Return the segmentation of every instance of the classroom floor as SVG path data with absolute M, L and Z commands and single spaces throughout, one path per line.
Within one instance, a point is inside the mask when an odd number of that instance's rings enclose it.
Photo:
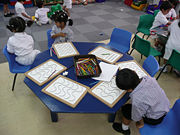
M 9 18 L 2 17 L 2 10 L 0 13 L 0 31 L 1 29 L 0 38 L 0 75 L 1 73 L 0 82 L 1 82 L 0 89 L 0 111 L 1 109 L 0 117 L 0 135 L 103 135 L 122 135 L 112 129 L 112 124 L 107 122 L 107 114 L 72 114 L 68 113 L 64 114 L 58 114 L 59 120 L 57 123 L 52 123 L 50 117 L 50 113 L 46 106 L 45 106 L 23 82 L 24 76 L 23 74 L 18 75 L 14 92 L 11 91 L 13 76 L 8 69 L 8 64 L 5 59 L 2 53 L 2 47 L 6 44 L 8 37 L 11 33 L 5 28 L 5 24 L 7 24 Z M 75 41 L 93 41 L 93 42 L 105 40 L 101 42 L 107 43 L 111 33 L 114 27 L 119 27 L 127 30 L 134 33 L 136 31 L 139 15 L 145 14 L 143 12 L 134 10 L 120 2 L 116 0 L 111 0 L 104 3 L 98 3 L 90 4 L 86 6 L 78 5 L 74 5 L 72 11 L 72 17 L 74 21 L 73 29 L 75 34 Z M 173 72 L 169 73 L 163 73 L 158 81 L 160 85 L 165 91 L 170 101 L 172 106 L 177 99 L 180 98 L 180 78 L 177 78 L 175 74 Z M 47 49 L 47 45 L 46 30 L 51 28 L 51 26 L 47 25 L 39 27 L 34 24 L 31 29 L 27 29 L 27 32 L 31 33 L 35 39 L 36 47 L 42 51 Z M 141 65 L 145 59 L 145 57 L 140 61 L 140 55 L 135 50 L 132 55 Z M 133 122 L 131 125 L 131 135 L 140 135 Z M 33 15 L 35 8 L 28 8 L 28 12 Z M 115 121 L 120 121 L 118 116 Z M 123 11 L 119 10 L 123 8 Z

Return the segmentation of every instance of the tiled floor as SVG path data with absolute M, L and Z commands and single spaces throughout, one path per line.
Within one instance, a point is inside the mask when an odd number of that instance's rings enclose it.
M 106 2 L 102 3 L 96 3 L 88 4 L 87 6 L 79 5 L 73 5 L 71 16 L 74 22 L 74 25 L 70 28 L 73 30 L 74 34 L 74 41 L 87 41 L 91 42 L 109 39 L 112 31 L 114 27 L 119 27 L 127 30 L 131 32 L 136 32 L 136 28 L 138 23 L 139 16 L 143 14 L 144 14 L 144 12 L 138 11 L 136 11 L 125 5 L 124 4 L 121 0 L 107 0 Z M 33 24 L 30 28 L 26 28 L 26 32 L 32 35 L 34 39 L 35 43 L 35 47 L 36 49 L 40 49 L 42 51 L 47 49 L 47 43 L 46 30 L 50 29 L 51 28 L 53 24 L 49 25 L 44 25 L 40 27 L 35 24 Z M 8 38 L 8 37 L 13 34 L 7 29 L 6 28 L 7 23 L 8 25 L 9 18 L 4 18 L 2 10 L 0 13 L 0 63 L 5 62 L 6 60 L 4 56 L 2 54 L 2 49 L 7 42 Z M 33 16 L 35 11 L 37 8 L 35 7 L 31 7 L 33 8 L 28 8 L 26 9 L 29 15 Z

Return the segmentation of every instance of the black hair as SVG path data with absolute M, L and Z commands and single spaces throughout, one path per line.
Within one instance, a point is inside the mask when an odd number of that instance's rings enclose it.
M 179 21 L 178 25 L 180 28 L 180 18 Z M 180 15 L 180 9 L 179 11 L 179 17 Z
M 43 1 L 42 0 L 38 0 L 36 3 L 36 4 L 38 8 L 42 8 L 43 5 Z
M 9 20 L 9 24 L 6 26 L 11 32 L 15 32 L 13 31 L 18 32 L 24 32 L 24 31 L 26 27 L 26 25 L 29 27 L 34 23 L 32 21 L 28 21 L 27 24 L 26 23 L 24 19 L 18 16 L 17 17 L 13 17 Z
M 176 8 L 176 7 L 178 3 L 178 1 L 176 0 L 169 0 L 170 3 L 175 6 L 174 8 Z
M 23 1 L 24 2 L 26 1 L 24 0 L 16 0 L 19 2 Z
M 125 68 L 123 69 L 118 71 L 116 75 L 116 83 L 117 87 L 123 90 L 127 90 L 131 89 L 134 90 L 140 82 L 140 80 L 138 76 L 135 71 L 131 70 L 127 68 Z
M 67 21 L 69 21 L 69 24 L 68 25 L 72 26 L 73 25 L 73 21 L 70 19 L 68 19 L 68 16 L 66 12 L 62 11 L 57 11 L 52 15 L 51 19 L 55 21 L 56 22 L 61 22 L 59 23 L 64 22 L 66 26 Z
M 173 8 L 172 7 L 171 3 L 168 1 L 163 1 L 160 7 L 160 10 L 163 10 L 161 9 L 166 10 Z

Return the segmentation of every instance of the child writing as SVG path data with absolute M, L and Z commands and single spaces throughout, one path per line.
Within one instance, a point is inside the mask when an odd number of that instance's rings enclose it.
M 166 114 L 169 110 L 170 103 L 165 93 L 154 78 L 148 76 L 141 78 L 139 78 L 137 74 L 133 71 L 129 69 L 126 68 L 119 71 L 118 72 L 116 78 L 116 83 L 117 87 L 128 92 L 130 92 L 131 104 L 125 104 L 122 108 L 122 113 L 123 115 L 122 119 L 122 123 L 113 123 L 113 127 L 116 131 L 124 134 L 125 135 L 130 135 L 130 132 L 129 125 L 132 120 L 136 122 L 136 127 L 141 129 L 144 125 L 144 123 L 155 125 L 161 123 Z
M 10 53 L 14 53 L 16 56 L 15 60 L 20 64 L 25 65 L 31 65 L 33 62 L 37 54 L 41 52 L 38 50 L 34 50 L 34 41 L 32 37 L 32 36 L 26 34 L 24 31 L 26 27 L 26 23 L 22 18 L 17 16 L 18 17 L 14 17 L 9 20 L 9 25 L 7 25 L 7 27 L 10 31 L 14 33 L 14 35 L 9 38 L 7 44 L 7 51 Z
M 50 11 L 49 8 L 45 8 L 42 1 L 40 0 L 38 1 L 37 2 L 37 6 L 38 8 L 35 12 L 36 23 L 41 26 L 43 24 L 49 24 L 47 23 L 51 24 L 52 21 L 48 18 L 47 13 Z
M 159 69 L 163 68 L 167 61 L 170 57 L 174 48 L 175 49 L 178 51 L 180 51 L 180 19 L 176 19 L 178 20 L 174 20 L 172 24 L 168 27 L 168 29 L 170 33 L 170 35 L 166 44 L 165 49 L 165 53 L 163 57 L 164 59 L 164 63 L 162 67 Z M 166 67 L 163 71 L 163 72 L 167 72 L 167 65 Z
M 33 22 L 32 17 L 27 14 L 23 5 L 24 4 L 24 0 L 17 0 L 16 4 L 15 5 L 15 11 L 17 15 L 18 16 L 22 18 L 26 21 L 29 21 L 27 22 L 33 24 Z
M 55 25 L 52 27 L 51 36 L 54 40 L 55 39 L 54 43 L 63 42 L 72 42 L 73 38 L 73 31 L 67 26 L 66 25 L 66 24 L 68 20 L 68 16 L 65 12 L 61 11 L 55 12 L 55 15 L 53 17 L 54 22 L 55 20 Z

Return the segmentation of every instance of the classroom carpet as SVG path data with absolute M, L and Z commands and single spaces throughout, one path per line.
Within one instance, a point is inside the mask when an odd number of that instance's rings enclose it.
M 73 30 L 74 34 L 74 40 L 72 41 L 80 41 L 95 42 L 97 41 L 109 39 L 112 32 L 113 28 L 118 27 L 129 31 L 133 33 L 137 32 L 136 31 L 136 28 L 138 24 L 139 18 L 140 15 L 145 14 L 143 11 L 137 11 L 127 6 L 120 0 L 108 0 L 102 3 L 91 3 L 85 6 L 83 5 L 73 5 L 72 9 L 71 10 L 71 18 L 73 19 L 74 23 L 74 25 L 70 28 Z M 47 49 L 47 39 L 46 32 L 49 28 L 50 30 L 54 24 L 53 22 L 50 26 L 50 24 L 46 25 L 38 26 L 37 24 L 33 24 L 29 29 L 27 26 L 26 31 L 27 33 L 33 36 L 35 43 L 35 49 L 39 49 L 39 50 L 43 51 Z M 6 60 L 2 52 L 3 47 L 7 44 L 7 40 L 12 34 L 6 27 L 10 18 L 5 18 L 3 15 L 3 11 L 1 11 L 0 14 L 0 63 L 6 62 Z M 26 8 L 27 13 L 32 16 L 34 16 L 35 10 L 36 12 L 37 7 L 33 7 L 29 8 Z M 13 8 L 11 11 L 14 12 Z M 50 6 L 46 6 L 49 7 L 50 9 Z

